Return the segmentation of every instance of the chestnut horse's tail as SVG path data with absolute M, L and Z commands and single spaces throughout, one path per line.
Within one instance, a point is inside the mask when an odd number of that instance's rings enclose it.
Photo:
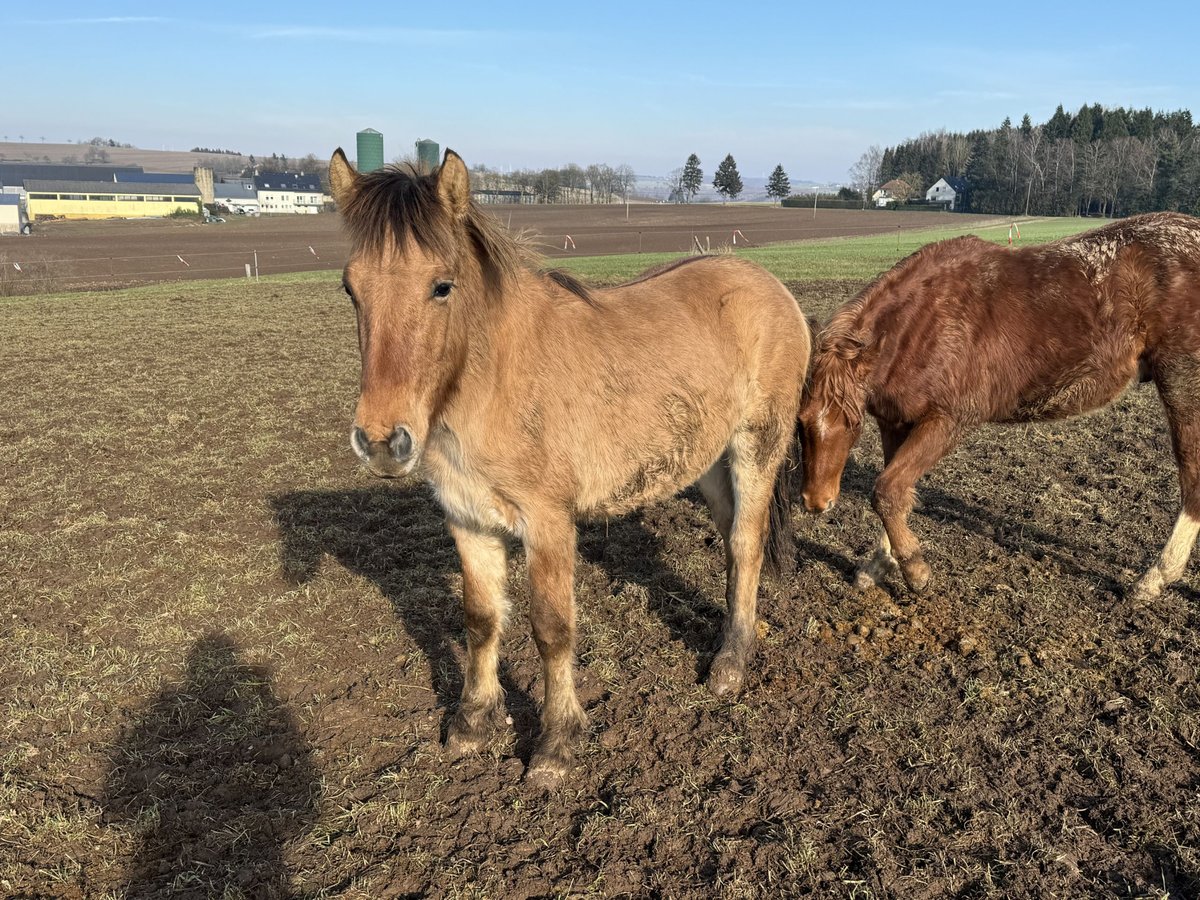
M 764 568 L 767 574 L 776 577 L 785 577 L 794 573 L 796 560 L 795 539 L 791 519 L 792 500 L 799 488 L 799 482 L 802 474 L 801 461 L 801 434 L 798 421 L 789 444 L 787 454 L 776 476 L 770 508 L 769 522 L 764 555 Z

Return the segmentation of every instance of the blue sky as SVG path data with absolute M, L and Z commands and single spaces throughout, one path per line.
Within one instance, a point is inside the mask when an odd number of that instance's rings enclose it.
M 629 163 L 642 175 L 666 174 L 696 151 L 709 175 L 726 153 L 733 153 L 744 176 L 764 175 L 781 162 L 793 180 L 844 181 L 848 169 L 870 144 L 890 145 L 924 131 L 996 127 L 1005 116 L 1045 121 L 1059 102 L 1072 112 L 1084 103 L 1166 110 L 1189 108 L 1200 118 L 1200 67 L 1190 46 L 1200 24 L 1200 5 L 1189 3 L 970 3 L 906 10 L 901 4 L 696 2 L 668 4 L 560 0 L 553 3 L 257 3 L 154 4 L 94 2 L 6 3 L 0 16 L 8 76 L 0 106 L 0 131 L 59 142 L 100 135 L 158 150 L 220 145 L 248 153 L 327 156 L 339 144 L 353 153 L 355 131 L 368 126 L 383 132 L 388 159 L 410 152 L 415 139 L 428 137 L 459 152 L 468 161 L 500 168 Z

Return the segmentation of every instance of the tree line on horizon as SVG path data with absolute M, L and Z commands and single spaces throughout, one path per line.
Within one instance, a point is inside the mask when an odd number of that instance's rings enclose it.
M 1200 214 L 1200 129 L 1193 124 L 1191 111 L 1157 112 L 1147 109 L 1106 108 L 1098 104 L 1084 105 L 1072 115 L 1060 105 L 1046 123 L 1034 124 L 1027 113 L 1016 127 L 1007 116 L 998 128 L 964 133 L 940 130 L 885 148 L 872 147 L 851 170 L 852 182 L 868 196 L 873 189 L 894 179 L 904 181 L 919 196 L 942 176 L 961 177 L 968 183 L 968 208 L 971 212 L 1010 215 L 1082 215 L 1123 216 L 1141 212 L 1169 210 Z

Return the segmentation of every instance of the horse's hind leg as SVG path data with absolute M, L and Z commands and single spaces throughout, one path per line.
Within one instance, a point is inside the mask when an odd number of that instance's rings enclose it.
M 498 679 L 498 654 L 499 640 L 507 610 L 505 588 L 507 577 L 507 553 L 503 540 L 495 535 L 479 532 L 449 523 L 448 528 L 455 541 L 462 562 L 465 628 L 467 632 L 467 666 L 460 703 L 447 733 L 447 748 L 455 755 L 478 751 L 487 740 L 490 727 L 502 707 L 503 692 Z
M 716 696 L 732 696 L 740 692 L 744 680 L 746 664 L 753 652 L 756 639 L 756 615 L 757 595 L 765 549 L 775 477 L 786 451 L 786 443 L 763 453 L 759 446 L 760 436 L 750 431 L 736 433 L 729 446 L 727 475 L 732 507 L 727 529 L 721 527 L 726 508 L 720 501 L 720 462 L 704 478 L 701 487 L 707 497 L 713 491 L 709 504 L 718 526 L 725 538 L 727 566 L 727 610 L 723 628 L 721 646 L 711 664 L 706 682 Z
M 877 585 L 890 575 L 899 572 L 899 566 L 891 551 L 891 545 L 886 528 L 882 528 L 877 548 L 871 559 L 864 563 L 856 572 L 855 585 L 857 589 L 864 590 Z M 897 449 L 907 437 L 910 431 L 909 427 L 880 421 L 879 424 L 885 469 L 891 461 Z
M 1200 356 L 1185 355 L 1152 364 L 1152 370 L 1167 414 L 1180 481 L 1182 508 L 1172 532 L 1159 558 L 1133 586 L 1130 596 L 1136 604 L 1147 602 L 1159 596 L 1164 588 L 1181 577 L 1200 532 Z
M 931 574 L 916 537 L 909 527 L 907 520 L 913 506 L 916 481 L 955 446 L 959 430 L 951 420 L 939 417 L 925 420 L 917 424 L 898 447 L 876 482 L 873 494 L 873 507 L 883 522 L 894 556 L 909 587 L 914 590 L 923 590 L 928 584 Z

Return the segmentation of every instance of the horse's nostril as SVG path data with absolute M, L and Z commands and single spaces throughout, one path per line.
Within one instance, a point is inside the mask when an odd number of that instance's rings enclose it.
M 394 429 L 388 444 L 390 453 L 394 459 L 401 462 L 407 460 L 411 454 L 413 445 L 412 436 L 408 429 L 402 425 L 397 425 Z
M 352 431 L 352 446 L 358 455 L 366 457 L 369 452 L 369 441 L 366 433 L 361 427 L 355 426 Z

